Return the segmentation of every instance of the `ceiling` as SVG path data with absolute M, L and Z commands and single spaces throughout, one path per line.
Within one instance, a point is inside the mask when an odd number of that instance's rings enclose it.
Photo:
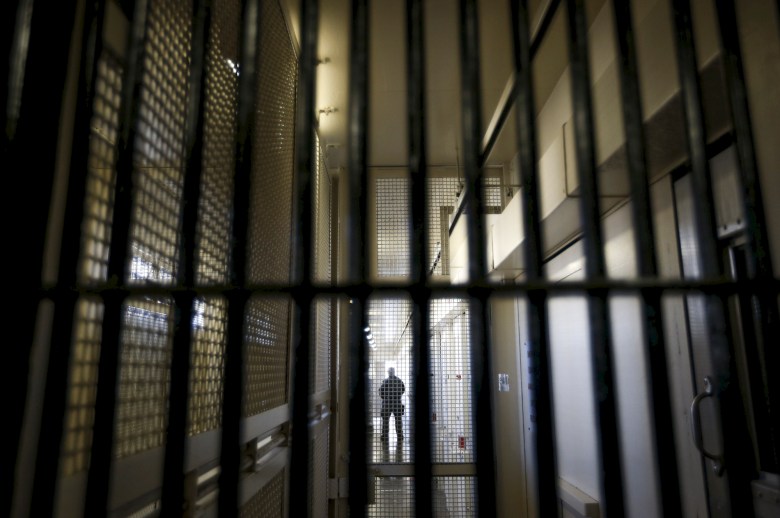
M 368 167 L 407 165 L 406 56 L 405 2 L 400 0 L 370 1 L 369 104 Z M 433 166 L 452 166 L 462 161 L 459 61 L 458 2 L 451 0 L 424 0 L 428 163 Z M 322 145 L 326 147 L 328 166 L 334 173 L 347 165 L 347 142 L 350 0 L 321 0 L 319 31 L 316 107 Z M 509 2 L 504 0 L 478 0 L 483 133 L 489 126 L 511 75 L 511 42 Z M 565 9 L 560 8 L 534 61 L 534 76 L 537 107 L 541 107 L 566 66 Z M 516 153 L 514 120 L 510 117 L 487 161 L 488 165 L 509 163 Z M 532 29 L 538 25 L 549 0 L 530 0 Z M 283 0 L 287 6 L 289 19 L 298 40 L 299 0 Z M 587 2 L 591 21 L 605 0 Z

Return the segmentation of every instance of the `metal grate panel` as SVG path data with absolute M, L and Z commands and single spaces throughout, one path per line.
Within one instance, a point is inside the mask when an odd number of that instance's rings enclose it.
M 238 62 L 235 33 L 238 29 L 240 13 L 239 0 L 216 0 L 207 57 L 204 126 L 204 143 L 198 228 L 197 233 L 197 283 L 201 285 L 224 284 L 228 281 L 228 273 L 230 254 L 230 209 L 232 205 L 235 156 Z
M 109 52 L 104 52 L 99 60 L 93 119 L 90 128 L 89 170 L 87 179 L 83 228 L 83 241 L 79 274 L 79 282 L 86 284 L 106 279 L 108 263 L 108 248 L 110 239 L 113 196 L 115 181 L 114 165 L 116 157 L 116 143 L 122 79 L 122 69 L 117 59 Z
M 244 416 L 252 416 L 287 403 L 289 314 L 290 300 L 285 297 L 256 296 L 251 298 L 246 307 L 245 328 L 245 391 Z
M 119 378 L 119 394 L 117 404 L 115 455 L 120 458 L 163 445 L 167 408 L 167 399 L 169 380 L 169 367 L 173 330 L 172 300 L 167 298 L 137 297 L 129 299 L 123 308 L 121 364 Z
M 255 132 L 253 149 L 248 264 L 248 278 L 250 282 L 282 283 L 289 282 L 290 276 L 293 183 L 294 133 L 297 68 L 296 58 L 278 2 L 264 0 L 261 4 L 260 23 L 260 39 L 258 57 L 258 81 L 256 97 Z
M 459 476 L 455 477 L 433 477 L 433 509 L 435 517 L 460 518 L 469 518 L 477 516 L 476 497 L 476 477 L 466 476 Z
M 366 515 L 370 518 L 410 518 L 414 516 L 414 481 L 412 477 L 375 477 L 370 480 L 369 487 L 370 492 Z
M 450 477 L 433 477 L 432 505 L 434 518 L 471 518 L 477 516 L 476 503 L 476 478 L 469 476 L 454 476 Z M 376 477 L 369 486 L 373 500 L 368 507 L 367 517 L 375 518 L 411 518 L 415 516 L 414 507 L 414 477 Z
M 377 276 L 384 277 L 409 276 L 410 271 L 410 210 L 408 205 L 409 195 L 409 181 L 405 178 L 378 178 L 376 182 L 376 209 L 377 231 Z
M 433 462 L 452 463 L 474 463 L 474 430 L 473 415 L 470 325 L 470 311 L 467 299 L 444 298 L 432 300 L 430 317 L 431 327 L 431 379 Z
M 90 448 L 92 441 L 92 426 L 94 419 L 94 410 L 95 390 L 97 382 L 97 366 L 100 347 L 104 305 L 96 298 L 83 297 L 77 302 L 73 338 L 73 354 L 71 362 L 63 445 L 61 453 L 62 470 L 64 475 L 69 475 L 86 470 L 88 466 Z
M 223 297 L 203 297 L 195 300 L 192 327 L 193 350 L 190 377 L 190 396 L 188 414 L 189 424 L 188 435 L 194 435 L 207 431 L 217 429 L 221 426 L 221 409 L 224 368 L 224 355 L 227 337 L 227 300 Z
M 369 300 L 367 311 L 369 325 L 377 346 L 370 348 L 369 359 L 368 395 L 369 409 L 368 417 L 369 443 L 371 449 L 370 462 L 379 463 L 407 463 L 413 461 L 414 427 L 413 415 L 414 389 L 410 351 L 412 342 L 411 323 L 412 302 L 407 298 L 374 297 Z M 400 420 L 402 432 L 398 430 L 395 414 L 389 415 L 394 410 L 392 402 L 383 407 L 380 389 L 391 367 L 395 369 L 395 375 L 404 383 L 405 393 L 400 396 L 401 404 L 406 406 Z M 385 418 L 387 422 L 387 439 L 383 440 L 383 428 Z M 398 440 L 399 435 L 403 435 L 403 441 Z
M 309 516 L 313 518 L 327 518 L 328 514 L 328 495 L 327 491 L 328 487 L 329 447 L 329 432 L 326 428 L 311 441 L 310 452 L 310 464 L 311 470 L 309 475 L 308 494 L 310 505 L 310 512 Z
M 235 152 L 238 65 L 236 32 L 240 22 L 240 3 L 236 0 L 219 0 L 215 3 L 207 55 L 204 118 L 204 140 L 199 215 L 196 237 L 196 283 L 200 285 L 217 285 L 227 283 L 229 278 L 231 220 L 229 216 L 232 205 Z M 221 409 L 224 367 L 224 353 L 227 341 L 227 300 L 220 297 L 205 297 L 195 301 L 193 325 L 188 433 L 192 435 L 219 428 L 221 424 Z
M 265 485 L 262 489 L 240 508 L 239 513 L 239 518 L 276 518 L 283 516 L 284 506 L 283 501 L 284 497 L 285 471 L 281 470 L 278 474 Z
M 428 263 L 432 269 L 432 276 L 449 275 L 449 218 L 453 214 L 457 199 L 457 194 L 462 186 L 462 181 L 455 177 L 432 177 L 428 179 L 427 195 L 428 213 Z
M 325 163 L 325 153 L 316 137 L 318 157 L 314 178 L 314 206 L 313 210 L 314 248 L 313 274 L 315 282 L 327 285 L 332 284 L 332 245 L 331 224 L 332 218 L 331 187 L 331 179 Z M 314 335 L 316 355 L 313 356 L 311 392 L 315 393 L 328 389 L 330 385 L 330 364 L 331 354 L 333 303 L 330 297 L 319 297 L 314 301 L 312 324 L 314 328 Z

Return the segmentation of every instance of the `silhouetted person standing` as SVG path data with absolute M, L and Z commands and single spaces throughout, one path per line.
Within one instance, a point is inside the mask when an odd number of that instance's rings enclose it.
M 388 371 L 389 376 L 382 383 L 379 390 L 382 401 L 381 413 L 382 421 L 382 425 L 381 440 L 387 441 L 389 432 L 389 418 L 392 413 L 395 417 L 395 425 L 398 442 L 404 439 L 402 424 L 402 416 L 404 412 L 404 407 L 400 400 L 405 391 L 404 383 L 395 375 L 395 369 L 391 367 Z

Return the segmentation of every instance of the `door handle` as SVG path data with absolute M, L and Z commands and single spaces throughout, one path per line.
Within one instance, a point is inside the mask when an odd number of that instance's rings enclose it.
M 696 395 L 691 404 L 690 415 L 691 413 L 691 431 L 695 447 L 705 457 L 711 461 L 713 470 L 716 476 L 722 476 L 725 467 L 722 455 L 711 453 L 704 447 L 699 409 L 701 401 L 706 398 L 715 396 L 710 376 L 704 377 L 704 391 Z

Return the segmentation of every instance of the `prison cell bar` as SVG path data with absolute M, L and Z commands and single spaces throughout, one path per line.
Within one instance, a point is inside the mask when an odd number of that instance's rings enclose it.
M 186 131 L 185 138 L 186 167 L 183 181 L 181 227 L 179 247 L 179 262 L 177 283 L 185 289 L 174 295 L 174 333 L 171 357 L 168 423 L 165 435 L 165 450 L 161 504 L 161 515 L 173 517 L 182 512 L 184 500 L 184 481 L 191 366 L 193 309 L 196 293 L 196 237 L 199 213 L 204 153 L 205 112 L 207 95 L 207 80 L 206 61 L 208 53 L 212 5 L 212 0 L 194 0 L 193 7 L 191 53 Z
M 606 273 L 599 202 L 599 193 L 595 155 L 594 131 L 587 34 L 587 24 L 584 0 L 566 0 L 568 40 L 570 62 L 576 160 L 580 181 L 580 222 L 582 226 L 586 277 L 592 279 L 604 279 Z M 614 374 L 615 366 L 611 345 L 610 320 L 607 305 L 607 291 L 595 290 L 588 293 L 588 311 L 590 323 L 590 342 L 592 361 L 592 370 L 597 428 L 597 448 L 599 457 L 602 499 L 607 516 L 622 516 L 624 512 L 622 468 L 620 458 L 620 439 L 618 428 Z
M 756 157 L 742 59 L 735 7 L 733 0 L 715 0 L 720 33 L 726 87 L 729 96 L 734 138 L 742 183 L 742 197 L 748 240 L 749 275 L 757 279 L 771 281 L 774 277 Z M 761 397 L 759 404 L 753 406 L 761 470 L 776 473 L 780 468 L 780 425 L 779 420 L 780 407 L 778 382 L 768 371 L 770 365 L 780 365 L 777 338 L 780 334 L 779 315 L 776 296 L 753 296 L 754 314 L 754 324 L 759 337 L 757 346 L 763 349 L 763 361 L 759 368 L 760 374 L 751 379 L 753 388 Z M 779 5 L 776 14 L 780 15 Z
M 626 142 L 627 161 L 631 193 L 631 209 L 635 240 L 637 268 L 640 279 L 656 277 L 658 273 L 655 255 L 654 230 L 644 142 L 643 119 L 639 87 L 638 66 L 635 50 L 634 32 L 632 27 L 630 2 L 613 0 L 612 4 L 615 26 L 617 58 Z M 673 418 L 662 317 L 661 297 L 642 290 L 644 339 L 647 343 L 647 354 L 656 457 L 658 462 L 661 509 L 664 516 L 680 515 L 682 511 L 680 495 L 677 456 L 673 426 Z
M 527 282 L 543 282 L 543 246 L 542 241 L 540 191 L 535 120 L 536 111 L 533 88 L 531 61 L 532 55 L 528 22 L 529 18 L 527 0 L 510 0 L 514 73 L 515 77 L 517 141 L 522 188 L 521 192 L 524 214 L 522 221 L 525 245 L 523 250 Z M 534 368 L 529 368 L 529 384 L 535 390 L 535 404 L 536 430 L 533 438 L 536 457 L 537 499 L 540 516 L 552 516 L 558 513 L 559 503 L 557 495 L 557 470 L 555 450 L 555 429 L 553 417 L 550 347 L 547 325 L 547 297 L 545 291 L 528 291 L 526 316 L 528 324 L 529 354 L 534 363 Z M 558 2 L 547 11 L 547 19 L 552 19 Z
M 468 284 L 482 281 L 486 274 L 485 228 L 481 216 L 483 212 L 482 173 L 480 161 L 481 126 L 479 47 L 477 9 L 476 0 L 460 0 L 459 5 L 462 121 L 465 187 L 463 205 L 472 214 L 467 220 Z M 468 297 L 471 314 L 470 329 L 472 374 L 474 378 L 472 400 L 476 404 L 474 413 L 477 474 L 477 504 L 479 517 L 495 516 L 496 508 L 492 410 L 490 374 L 490 350 L 489 337 L 485 327 L 488 320 L 488 290 L 469 288 Z
M 368 0 L 352 0 L 351 10 L 349 97 L 349 118 L 348 193 L 346 218 L 347 256 L 347 280 L 360 285 L 366 284 L 368 277 L 367 258 L 368 228 L 366 224 L 368 208 L 366 197 L 367 179 L 368 83 L 368 49 L 369 41 Z M 368 372 L 367 345 L 363 330 L 368 321 L 366 312 L 369 289 L 350 295 L 348 310 L 349 314 L 347 336 L 349 340 L 350 361 L 348 374 L 349 378 L 349 493 L 348 502 L 350 516 L 365 516 L 368 499 L 367 470 L 368 459 L 366 431 L 367 413 L 367 380 Z
M 231 236 L 232 253 L 229 268 L 230 284 L 235 288 L 228 293 L 228 316 L 222 408 L 222 424 L 218 504 L 219 517 L 235 516 L 238 511 L 240 471 L 242 447 L 241 442 L 241 422 L 244 398 L 244 376 L 243 349 L 246 307 L 251 293 L 244 290 L 247 280 L 247 265 L 250 194 L 254 132 L 256 123 L 255 102 L 258 80 L 258 48 L 260 37 L 259 0 L 242 0 L 241 10 L 242 20 L 239 42 L 241 73 L 238 77 L 238 98 L 236 120 L 236 162 L 235 166 Z
M 84 214 L 84 202 L 89 165 L 90 143 L 90 124 L 92 119 L 99 58 L 103 48 L 102 38 L 105 3 L 99 2 L 86 2 L 81 40 L 78 91 L 73 123 L 74 127 L 69 177 L 57 276 L 57 284 L 64 288 L 55 299 L 53 326 L 57 331 L 52 334 L 41 420 L 41 431 L 39 435 L 31 504 L 31 513 L 37 515 L 49 515 L 53 511 L 56 482 L 59 473 L 60 455 L 67 402 L 68 368 L 72 351 L 72 341 L 74 314 L 78 301 L 78 294 L 74 289 L 78 282 L 78 264 L 81 247 L 82 222 Z
M 689 0 L 672 0 L 672 21 L 676 37 L 674 38 L 684 115 L 693 189 L 699 195 L 693 196 L 694 228 L 700 247 L 699 258 L 702 278 L 724 277 L 723 263 L 717 244 L 715 209 L 706 145 L 706 136 L 690 5 Z M 732 381 L 737 379 L 734 351 L 727 337 L 726 320 L 726 298 L 719 294 L 705 297 L 707 336 L 712 356 L 713 377 L 715 393 L 720 405 L 719 421 L 723 435 L 723 465 L 729 470 L 728 481 L 729 493 L 728 498 L 733 514 L 739 514 L 742 510 L 752 508 L 752 498 L 749 485 L 742 482 L 751 478 L 752 451 L 748 444 L 749 440 L 738 383 Z
M 421 0 L 406 0 L 407 61 L 409 154 L 408 158 L 412 205 L 411 260 L 411 293 L 413 305 L 412 356 L 412 372 L 414 377 L 415 397 L 414 414 L 416 426 L 414 431 L 415 459 L 415 472 L 414 483 L 416 516 L 432 516 L 432 464 L 431 401 L 430 292 L 426 286 L 429 274 L 427 252 L 428 235 L 427 228 L 428 215 L 426 194 L 427 186 L 427 158 L 425 117 L 426 109 L 425 86 L 424 21 L 423 7 Z
M 698 117 L 700 120 L 701 114 L 700 101 L 696 102 L 695 98 L 688 97 L 694 95 L 699 95 L 694 91 L 698 89 L 697 80 L 695 73 L 696 69 L 695 60 L 694 56 L 693 66 L 690 66 L 690 61 L 687 61 L 688 65 L 687 74 L 683 69 L 685 68 L 683 64 L 681 64 L 681 75 L 683 86 L 683 90 L 687 100 L 686 107 L 686 114 L 691 118 L 686 121 L 686 127 L 689 133 L 689 139 L 694 143 L 690 146 L 693 148 L 697 148 L 701 143 L 693 142 L 702 137 L 703 133 L 703 126 L 697 129 L 701 129 L 701 133 L 696 134 L 697 127 L 701 121 L 696 122 L 697 117 L 695 104 L 699 104 L 698 111 Z M 110 420 L 107 416 L 109 415 L 105 412 L 101 410 L 105 408 L 105 407 L 108 396 L 104 394 L 110 394 L 111 393 L 106 391 L 106 387 L 105 376 L 101 376 L 101 381 L 99 385 L 98 393 L 103 394 L 102 399 L 98 400 L 103 402 L 99 405 L 96 405 L 98 412 L 99 417 L 96 423 L 96 430 L 98 430 L 98 426 L 102 426 L 104 430 L 108 425 L 109 429 L 113 429 L 113 409 L 112 411 Z M 231 298 L 231 320 L 230 318 L 232 332 L 231 337 L 231 343 L 238 343 L 239 354 L 234 356 L 240 357 L 240 345 L 242 337 L 241 336 L 241 326 L 235 325 L 236 320 L 234 320 L 234 316 L 237 319 L 243 319 L 243 316 L 235 316 L 243 314 L 243 308 L 239 311 L 235 310 L 233 302 L 235 300 Z M 682 43 L 678 47 L 678 54 L 683 55 L 690 52 L 687 59 L 695 55 L 692 48 L 692 39 L 686 40 L 685 38 L 690 36 L 690 28 L 683 26 L 678 26 L 678 31 L 681 38 Z M 114 272 L 114 279 L 116 279 L 117 272 L 120 274 L 124 273 L 123 271 L 126 266 L 121 264 L 121 259 L 126 258 L 126 253 L 119 253 L 115 253 L 116 250 L 122 251 L 121 247 L 124 246 L 126 251 L 127 239 L 123 240 L 125 244 L 123 246 L 121 243 L 117 245 L 112 244 L 112 263 L 114 266 L 113 270 L 109 270 Z M 132 135 L 132 125 L 129 127 L 131 131 L 130 133 L 130 137 L 124 140 L 124 146 L 119 149 L 124 149 L 124 155 L 120 155 L 120 158 L 125 157 L 125 162 L 120 159 L 119 168 L 122 171 L 122 164 L 125 163 L 125 167 L 130 163 L 130 171 L 132 168 L 129 160 L 127 160 L 128 152 L 132 153 L 133 146 L 128 145 L 128 142 L 133 142 Z M 117 297 L 113 304 L 118 304 L 116 308 L 115 314 L 118 316 L 120 314 L 119 307 L 121 307 L 121 302 L 116 301 L 121 301 L 128 291 L 127 289 L 122 292 L 115 290 L 106 290 L 106 297 Z M 237 387 L 239 397 L 238 399 L 239 403 L 236 403 L 236 400 L 230 400 L 230 404 L 226 403 L 229 401 L 227 396 L 228 392 L 228 388 L 226 386 L 225 397 L 226 405 L 225 403 L 226 408 L 229 406 L 235 408 L 233 409 L 238 409 L 238 418 L 235 420 L 237 424 L 240 417 L 240 410 L 241 406 L 240 401 L 241 390 L 240 381 L 237 381 L 233 384 L 238 383 L 240 384 Z M 700 170 L 702 167 L 702 162 L 706 169 L 706 160 L 702 161 L 700 156 L 704 153 L 699 149 L 692 149 L 691 153 L 692 159 L 692 163 L 695 162 L 694 167 L 695 170 Z M 704 231 L 701 232 L 705 235 L 704 239 L 706 240 L 707 231 L 711 231 L 715 229 L 711 221 L 709 226 L 707 229 L 707 225 L 700 225 L 700 232 L 704 227 Z M 252 93 L 242 88 L 242 94 L 238 99 L 246 99 L 251 98 Z M 136 91 L 137 83 L 133 81 L 129 81 L 126 77 L 125 84 L 127 90 L 128 86 Z M 759 240 L 764 236 L 761 234 L 761 230 L 762 229 L 758 228 L 758 223 L 756 223 L 756 228 L 751 229 L 751 231 L 757 233 L 758 237 L 753 239 Z M 97 447 L 94 443 L 93 445 L 93 464 L 97 464 L 94 461 L 95 458 L 96 448 L 102 452 L 105 448 L 105 443 L 101 447 Z M 740 127 L 735 120 L 735 126 L 737 126 L 736 132 L 739 139 L 741 133 L 742 138 L 746 138 L 744 134 L 744 128 L 740 130 Z M 108 368 L 103 366 L 104 359 L 103 361 L 104 354 L 101 355 L 101 373 Z M 711 260 L 716 261 L 716 259 L 711 259 L 718 256 L 714 255 L 706 256 L 705 254 L 705 261 Z M 242 282 L 235 283 L 234 285 L 241 286 L 245 286 L 245 279 L 238 279 Z M 695 282 L 691 284 L 685 284 L 681 286 L 682 290 L 689 286 L 689 288 L 695 286 Z M 110 456 L 106 456 L 108 468 L 105 468 L 105 472 L 110 469 Z M 701 216 L 702 211 L 703 212 L 707 213 L 705 205 L 704 210 L 702 210 L 701 206 L 697 210 Z M 603 286 L 606 287 L 620 287 L 617 285 L 613 286 L 613 283 L 608 283 Z M 93 469 L 91 466 L 90 471 L 90 479 L 92 480 L 94 477 L 93 473 Z M 239 225 L 237 225 L 233 228 L 238 228 L 240 233 L 240 228 L 246 229 L 246 221 L 243 228 Z M 711 203 L 711 198 L 705 198 L 704 204 Z M 112 408 L 115 403 L 115 399 L 110 401 L 110 406 L 107 408 Z M 128 222 L 130 216 L 129 211 L 123 212 L 127 217 Z M 253 61 L 242 60 L 242 63 L 255 63 Z M 250 24 L 251 17 L 248 17 L 244 19 Z M 361 134 L 365 135 L 365 126 L 364 124 Z M 694 160 L 694 155 L 698 153 L 699 159 Z M 244 293 L 240 293 L 238 299 L 240 300 L 244 295 Z M 251 135 L 251 131 L 246 131 L 245 136 Z M 247 74 L 246 73 L 246 68 L 242 68 L 243 75 Z M 744 114 L 741 115 L 737 113 L 734 117 L 737 118 L 740 116 L 744 116 Z M 129 120 L 125 117 L 123 117 L 123 122 L 127 122 Z M 707 278 L 713 278 L 717 277 L 717 275 L 711 275 Z M 238 202 L 235 207 L 238 208 L 242 205 Z M 610 507 L 610 512 L 614 512 L 614 507 Z M 223 489 L 225 489 L 224 484 L 226 479 L 222 480 L 223 485 Z M 136 17 L 133 17 L 135 21 L 138 17 L 138 13 L 136 13 Z M 242 152 L 242 154 L 248 158 L 248 154 Z M 121 220 L 118 224 L 115 218 L 115 225 L 121 224 Z M 106 494 L 107 492 L 107 481 L 108 477 L 106 477 Z M 245 142 L 248 146 L 250 143 L 248 139 Z M 223 469 L 225 466 L 230 463 L 223 463 Z M 123 125 L 123 128 L 127 129 L 129 126 Z M 358 372 L 366 372 L 362 368 Z M 109 385 L 108 390 L 116 390 L 113 389 Z M 94 482 L 89 486 L 94 488 Z M 124 108 L 122 109 L 127 110 L 127 107 L 123 104 Z M 92 493 L 95 493 L 96 489 L 92 489 Z M 748 131 L 750 127 L 749 122 L 747 127 Z M 479 194 L 477 189 L 476 194 L 477 198 Z M 111 441 L 107 442 L 110 448 Z M 693 75 L 690 74 L 691 69 L 693 70 Z M 758 219 L 758 222 L 764 221 L 762 219 Z M 238 375 L 237 379 L 239 380 L 242 378 Z M 244 102 L 243 105 L 245 107 L 248 105 Z M 691 48 L 685 48 L 687 44 Z M 362 189 L 356 192 L 364 192 Z M 128 191 L 127 195 L 128 199 L 130 195 Z M 114 375 L 114 387 L 115 385 L 115 373 Z M 138 64 L 138 60 L 135 63 L 136 67 Z M 244 259 L 238 258 L 239 262 Z M 687 22 L 689 25 L 690 21 L 688 18 Z M 103 341 L 105 347 L 107 342 Z M 365 408 L 363 405 L 363 412 L 365 412 Z M 94 508 L 99 509 L 100 505 Z M 308 443 L 304 447 L 308 448 Z M 365 463 L 361 464 L 364 468 Z M 745 108 L 738 108 L 736 109 L 747 109 Z M 133 27 L 137 27 L 135 23 Z M 248 96 L 244 96 L 245 92 Z M 239 243 L 242 239 L 238 239 Z M 123 274 L 120 278 L 124 278 Z M 119 336 L 117 333 L 117 341 Z M 233 360 L 233 364 L 237 363 Z M 116 368 L 114 368 L 114 372 L 116 372 Z M 237 477 L 237 469 L 236 471 L 236 479 Z M 131 60 L 130 64 L 134 63 Z M 130 70 L 134 69 L 131 66 Z M 128 96 L 125 96 L 126 101 Z M 748 155 L 747 159 L 751 158 Z M 226 380 L 226 385 L 229 384 Z M 132 44 L 131 46 L 131 53 L 132 51 Z M 680 59 L 681 62 L 685 60 Z M 243 85 L 244 83 L 242 80 L 241 82 Z M 521 137 L 521 144 L 523 139 Z M 236 338 L 236 336 L 240 337 L 241 338 Z M 87 107 L 86 110 L 90 110 Z M 744 150 L 740 151 L 744 153 Z M 744 157 L 740 158 L 744 160 Z M 240 271 L 244 271 L 241 268 Z M 56 329 L 60 329 L 58 326 Z M 533 263 L 527 263 L 530 264 L 535 264 Z M 115 246 L 120 248 L 115 248 Z M 223 448 L 224 453 L 225 448 Z M 695 150 L 697 153 L 694 153 Z M 116 327 L 119 329 L 119 326 Z M 235 349 L 235 346 L 232 348 Z M 219 493 L 222 494 L 222 491 Z M 105 507 L 102 508 L 105 510 Z M 679 20 L 679 16 L 677 19 Z M 125 178 L 126 180 L 129 178 Z M 246 191 L 248 192 L 248 188 Z M 640 285 L 643 283 L 639 283 Z M 773 335 L 769 335 L 770 337 Z M 235 267 L 234 272 L 235 274 Z M 361 311 L 362 313 L 362 306 Z M 361 421 L 364 422 L 365 420 Z M 576 93 L 576 87 L 575 90 Z M 248 159 L 247 162 L 248 165 Z M 706 174 L 705 177 L 706 180 Z
M 85 516 L 101 516 L 107 513 L 115 430 L 116 402 L 118 390 L 119 363 L 122 331 L 122 307 L 128 294 L 123 289 L 128 277 L 128 254 L 130 246 L 130 228 L 132 224 L 134 155 L 139 132 L 144 47 L 147 36 L 148 0 L 137 0 L 128 36 L 125 76 L 120 108 L 117 152 L 115 202 L 113 207 L 112 232 L 108 261 L 108 289 L 102 291 L 104 311 L 95 404 L 95 413 L 84 509 Z
M 515 75 L 510 79 L 512 86 L 509 95 L 497 110 L 499 114 L 494 125 L 488 128 L 487 133 L 483 141 L 483 145 L 480 157 L 480 162 L 484 165 L 487 161 L 509 116 L 511 109 L 516 104 L 520 86 L 519 83 L 520 80 L 515 70 Z M 537 28 L 532 34 L 529 30 L 529 39 L 530 43 L 529 52 L 530 58 L 529 63 L 532 61 L 539 49 L 560 5 L 561 0 L 548 0 L 544 8 L 545 9 Z M 509 0 L 513 2 L 516 0 Z
M 301 49 L 299 61 L 298 105 L 296 110 L 294 190 L 293 245 L 293 268 L 291 279 L 296 288 L 292 291 L 295 304 L 293 335 L 293 349 L 292 420 L 292 443 L 290 481 L 307 481 L 310 474 L 309 388 L 311 348 L 311 310 L 313 297 L 311 273 L 312 229 L 312 173 L 316 159 L 313 116 L 315 108 L 317 45 L 319 13 L 317 0 L 301 0 Z M 293 491 L 289 491 L 289 508 L 290 516 L 309 516 L 311 495 L 309 499 L 302 499 Z

